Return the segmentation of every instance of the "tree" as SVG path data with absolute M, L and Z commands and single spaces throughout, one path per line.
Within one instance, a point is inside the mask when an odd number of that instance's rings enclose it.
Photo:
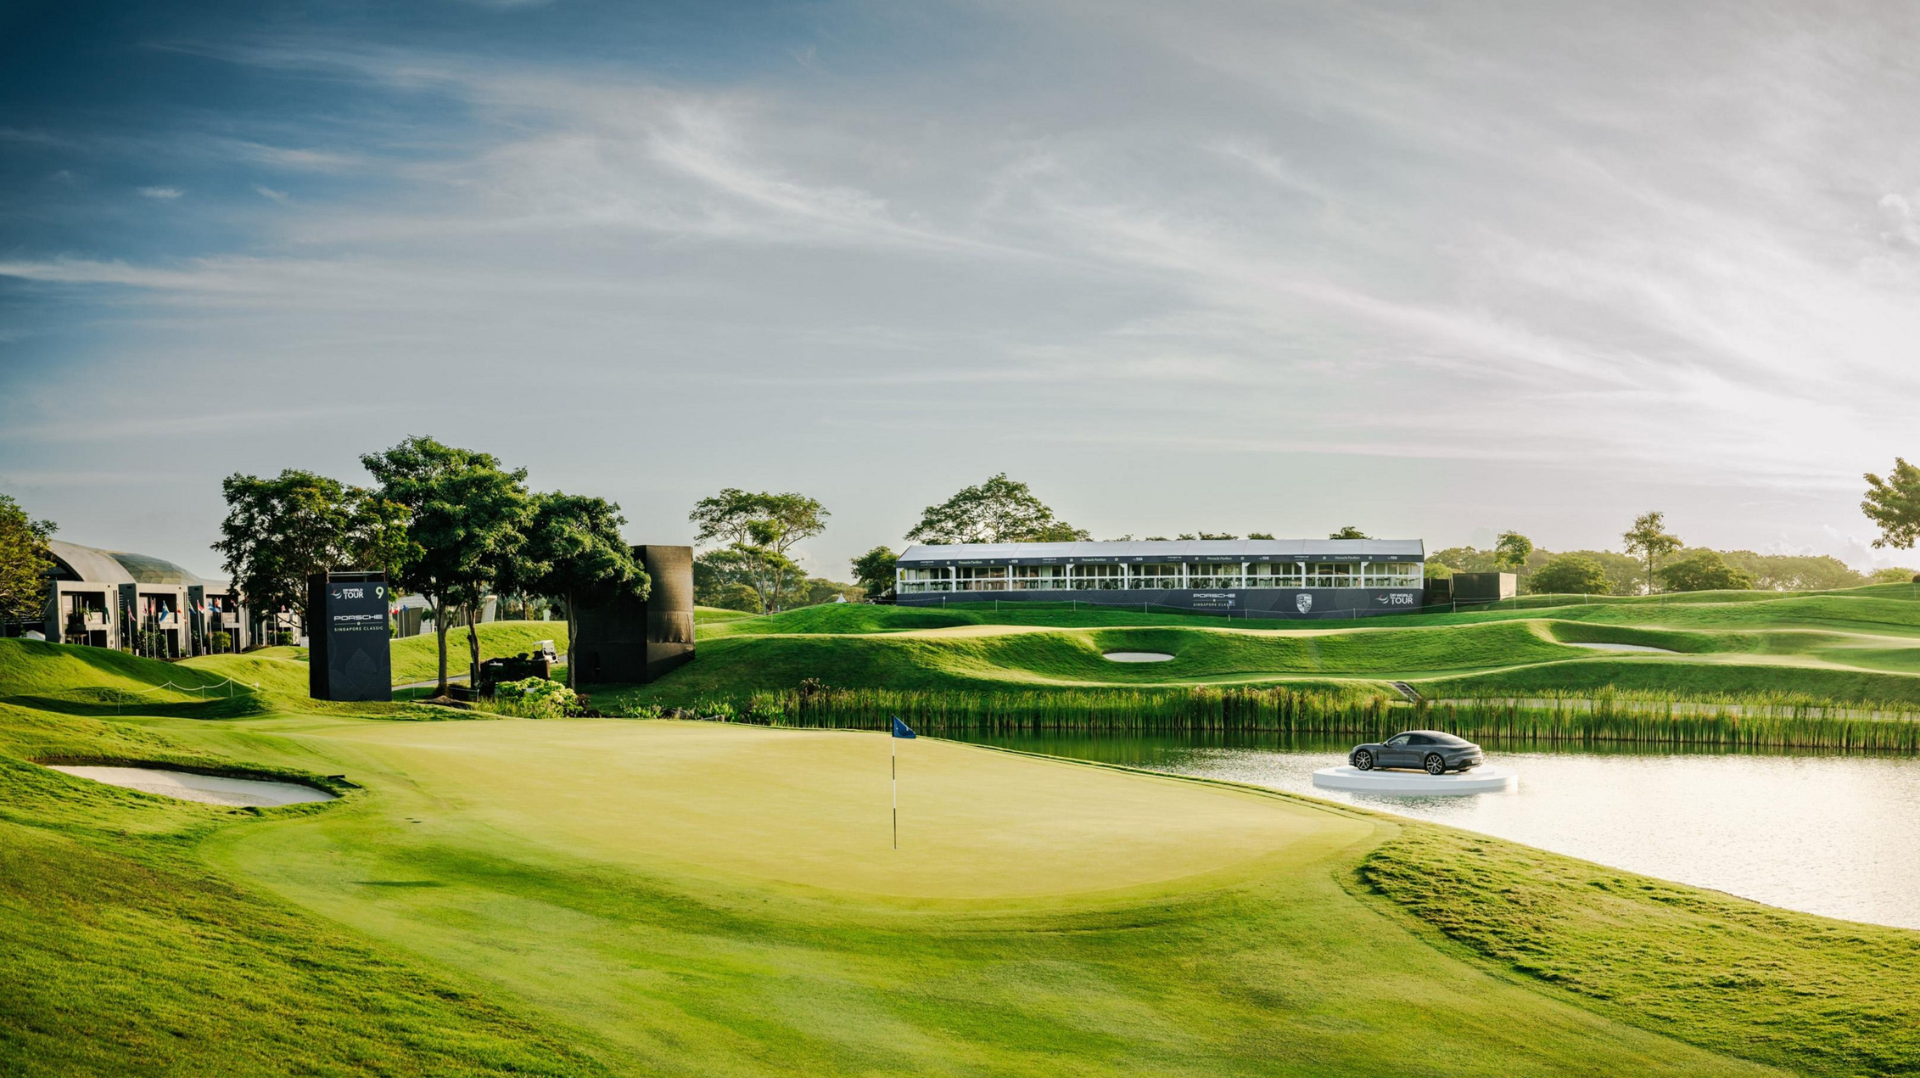
M 726 488 L 714 496 L 701 499 L 688 519 L 699 527 L 695 544 L 719 542 L 725 545 L 761 545 L 784 556 L 797 542 L 823 533 L 829 512 L 816 500 L 797 493 L 746 492 L 737 488 Z
M 1605 569 L 1598 560 L 1583 554 L 1574 553 L 1558 555 L 1530 575 L 1529 591 L 1539 594 L 1608 594 L 1612 589 L 1612 584 Z
M 1871 472 L 1864 475 L 1868 488 L 1861 506 L 1861 511 L 1881 529 L 1881 535 L 1872 543 L 1875 548 L 1893 547 L 1910 550 L 1920 536 L 1920 469 L 1911 465 L 1902 458 L 1896 457 L 1894 469 L 1885 480 Z
M 885 545 L 876 547 L 853 559 L 851 563 L 856 583 L 863 588 L 869 597 L 878 597 L 894 590 L 896 581 L 897 556 Z
M 1502 569 L 1517 571 L 1524 570 L 1529 556 L 1534 552 L 1534 545 L 1526 536 L 1514 531 L 1508 531 L 1500 534 L 1494 547 L 1495 563 Z
M 570 680 L 579 668 L 573 662 L 574 644 L 578 636 L 578 610 L 583 601 L 590 604 L 609 594 L 625 593 L 636 599 L 646 599 L 652 583 L 618 530 L 625 522 L 618 505 L 600 498 L 553 492 L 532 497 L 524 544 L 499 583 L 503 590 L 543 596 L 563 604 L 568 628 L 567 660 Z
M 1371 537 L 1353 525 L 1347 525 L 1330 534 L 1328 538 L 1337 540 L 1348 539 L 1370 539 Z
M 47 541 L 58 528 L 52 521 L 33 521 L 12 497 L 0 493 L 0 620 L 26 621 L 41 617 L 45 613 L 50 575 L 55 567 Z
M 943 503 L 925 508 L 920 522 L 904 536 L 908 541 L 936 545 L 967 543 L 1028 542 L 1057 542 L 1087 540 L 1091 535 L 1056 518 L 1052 510 L 1039 500 L 1024 482 L 1010 480 L 1003 471 L 978 485 L 966 487 Z
M 1247 536 L 1248 540 L 1272 540 L 1276 537 L 1270 533 L 1249 532 Z
M 398 585 L 426 597 L 434 610 L 439 662 L 437 696 L 447 693 L 447 608 L 460 609 L 467 624 L 472 684 L 477 684 L 479 661 L 478 620 L 484 601 L 499 581 L 523 574 L 514 564 L 526 539 L 524 532 L 532 506 L 524 484 L 525 468 L 506 472 L 492 455 L 445 445 L 429 437 L 413 436 L 383 453 L 363 455 L 362 463 L 380 483 L 381 496 L 408 509 L 408 552 L 398 568 Z
M 1681 540 L 1665 532 L 1663 512 L 1653 511 L 1637 517 L 1632 528 L 1623 535 L 1627 554 L 1638 554 L 1644 559 L 1649 591 L 1653 590 L 1653 583 L 1657 578 L 1657 561 L 1681 547 Z
M 392 571 L 408 557 L 407 509 L 373 492 L 304 470 L 286 469 L 276 478 L 264 479 L 235 473 L 221 483 L 228 511 L 212 549 L 223 556 L 223 569 L 254 611 L 269 615 L 282 610 L 305 610 L 308 577 L 335 570 Z
M 1716 590 L 1744 590 L 1753 587 L 1753 578 L 1745 572 L 1729 566 L 1721 554 L 1711 550 L 1700 550 L 1660 570 L 1660 579 L 1668 591 L 1689 592 Z
M 1874 571 L 1868 579 L 1870 583 L 1879 584 L 1902 583 L 1920 583 L 1920 572 L 1910 569 L 1898 567 L 1884 567 Z
M 1749 574 L 1754 579 L 1754 587 L 1769 590 L 1833 590 L 1860 586 L 1867 582 L 1867 578 L 1833 556 L 1781 555 L 1763 555 L 1750 551 L 1721 551 L 1728 564 Z

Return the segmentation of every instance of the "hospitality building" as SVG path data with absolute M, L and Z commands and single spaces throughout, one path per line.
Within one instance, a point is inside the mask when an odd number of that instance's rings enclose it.
M 930 545 L 913 545 L 897 560 L 896 593 L 899 604 L 920 606 L 983 601 L 1085 602 L 1148 610 L 1166 608 L 1278 618 L 1342 618 L 1419 610 L 1424 586 L 1424 543 L 1420 540 L 1332 539 L 1251 539 Z
M 9 632 L 38 629 L 48 641 L 145 651 L 168 657 L 205 653 L 210 648 L 214 633 L 227 632 L 231 651 L 246 646 L 254 630 L 243 603 L 228 582 L 204 580 L 173 563 L 145 555 L 102 550 L 53 539 L 48 545 L 55 561 L 44 622 L 9 625 Z

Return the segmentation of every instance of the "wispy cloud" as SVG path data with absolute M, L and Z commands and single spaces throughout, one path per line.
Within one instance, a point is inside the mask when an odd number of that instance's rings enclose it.
M 184 191 L 179 188 L 166 186 L 143 186 L 136 189 L 139 195 L 151 199 L 165 201 L 177 200 L 184 195 Z

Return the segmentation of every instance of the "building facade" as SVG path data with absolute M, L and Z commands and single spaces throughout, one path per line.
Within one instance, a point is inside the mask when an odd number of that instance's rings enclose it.
M 144 555 L 102 550 L 56 540 L 48 543 L 55 562 L 42 632 L 48 641 L 141 651 L 172 658 L 208 652 L 215 632 L 227 632 L 231 651 L 247 646 L 251 633 L 248 612 L 229 582 L 204 580 L 170 562 Z
M 1278 618 L 1343 618 L 1419 610 L 1424 586 L 1424 543 L 1419 540 L 1328 540 L 1159 540 L 1102 542 L 915 545 L 898 558 L 895 591 L 901 605 L 930 605 L 997 600 L 1092 603 Z

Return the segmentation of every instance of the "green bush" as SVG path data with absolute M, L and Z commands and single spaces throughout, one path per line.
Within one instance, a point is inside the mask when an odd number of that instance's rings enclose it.
M 228 632 L 223 630 L 211 634 L 210 643 L 212 652 L 216 654 L 224 654 L 232 649 L 232 635 Z
M 500 712 L 526 718 L 539 719 L 559 718 L 577 714 L 582 710 L 579 698 L 571 688 L 554 681 L 537 677 L 531 677 L 517 681 L 501 683 L 495 687 L 495 700 Z
M 1538 594 L 1608 594 L 1613 589 L 1604 567 L 1596 560 L 1580 553 L 1559 555 L 1533 573 L 1529 581 L 1528 591 Z

